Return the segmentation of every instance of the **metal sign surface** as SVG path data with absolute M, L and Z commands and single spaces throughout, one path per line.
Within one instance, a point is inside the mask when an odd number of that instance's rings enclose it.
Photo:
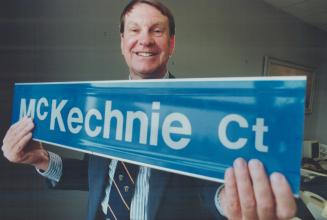
M 26 115 L 33 117 L 36 125 L 33 134 L 33 139 L 59 146 L 96 155 L 123 160 L 160 169 L 215 181 L 223 181 L 224 172 L 236 158 L 241 157 L 246 159 L 257 158 L 263 162 L 269 174 L 275 171 L 282 172 L 287 178 L 295 195 L 299 192 L 301 154 L 303 135 L 305 87 L 306 82 L 305 77 L 249 77 L 243 78 L 179 79 L 130 81 L 43 83 L 16 83 L 13 108 L 13 123 Z

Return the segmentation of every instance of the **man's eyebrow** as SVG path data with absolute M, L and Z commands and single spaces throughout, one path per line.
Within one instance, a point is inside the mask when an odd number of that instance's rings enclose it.
M 151 24 L 151 27 L 157 27 L 157 26 L 161 27 L 165 27 L 165 23 L 163 22 L 159 22 L 161 21 Z M 139 24 L 138 23 L 133 21 L 130 21 L 127 23 L 126 24 L 127 27 L 134 26 L 139 26 Z
M 151 26 L 154 26 L 165 27 L 165 26 L 164 22 L 158 22 L 156 23 L 155 23 Z
M 137 26 L 139 25 L 135 22 L 131 21 L 132 22 L 129 22 L 125 25 L 129 27 L 132 26 Z

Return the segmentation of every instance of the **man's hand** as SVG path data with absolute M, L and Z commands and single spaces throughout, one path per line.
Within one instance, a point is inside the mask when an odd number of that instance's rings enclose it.
M 227 169 L 225 173 L 225 186 L 221 193 L 220 197 L 221 205 L 224 211 L 224 213 L 228 219 L 256 220 L 257 219 L 289 219 L 295 216 L 296 210 L 296 203 L 289 185 L 287 181 L 283 175 L 279 173 L 274 173 L 268 178 L 265 172 L 263 164 L 256 159 L 250 160 L 248 164 L 241 158 L 235 160 L 232 168 Z
M 26 117 L 11 126 L 7 132 L 3 140 L 2 150 L 4 155 L 9 161 L 14 163 L 29 164 L 34 166 L 38 169 L 47 170 L 49 163 L 49 159 L 48 152 L 42 147 L 41 143 L 31 140 L 32 136 L 32 131 L 34 127 L 34 124 L 31 118 Z

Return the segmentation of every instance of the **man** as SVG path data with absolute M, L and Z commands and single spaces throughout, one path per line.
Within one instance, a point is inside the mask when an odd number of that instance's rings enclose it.
M 242 159 L 236 159 L 233 168 L 228 169 L 225 174 L 225 188 L 214 183 L 143 167 L 139 168 L 135 189 L 131 204 L 126 204 L 131 219 L 219 219 L 223 217 L 218 213 L 223 212 L 229 219 L 286 219 L 292 217 L 295 213 L 296 207 L 290 187 L 284 177 L 277 173 L 271 175 L 270 180 L 266 175 L 263 165 L 258 160 L 251 160 L 248 164 Z M 4 139 L 2 148 L 5 156 L 10 162 L 29 164 L 35 166 L 40 173 L 49 179 L 50 187 L 65 189 L 80 189 L 89 190 L 88 220 L 101 219 L 119 219 L 116 210 L 109 205 L 114 187 L 113 177 L 117 171 L 118 161 L 93 156 L 89 156 L 82 160 L 62 160 L 59 156 L 45 150 L 41 144 L 31 140 L 34 125 L 31 119 L 25 118 L 10 127 Z M 167 62 L 174 51 L 175 43 L 175 28 L 174 19 L 168 8 L 155 0 L 134 0 L 127 5 L 121 15 L 121 50 L 130 72 L 130 79 L 134 80 L 143 79 L 149 79 L 172 78 L 167 69 Z

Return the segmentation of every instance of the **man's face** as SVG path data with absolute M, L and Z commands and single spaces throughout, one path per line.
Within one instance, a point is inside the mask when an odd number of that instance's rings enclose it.
M 168 18 L 155 8 L 146 4 L 141 3 L 135 5 L 131 11 L 125 15 L 125 27 L 124 32 L 121 36 L 121 50 L 129 69 L 132 79 L 160 78 L 164 76 L 167 71 L 166 65 L 171 54 L 173 53 L 175 42 L 174 36 L 170 37 L 169 32 L 169 25 Z

